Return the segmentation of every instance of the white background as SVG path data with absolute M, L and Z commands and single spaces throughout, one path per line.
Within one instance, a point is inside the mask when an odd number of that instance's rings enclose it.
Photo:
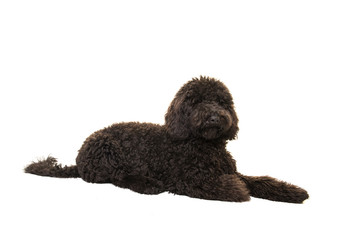
M 359 239 L 359 168 L 355 165 L 360 159 L 360 87 L 360 10 L 358 1 L 177 1 L 66 1 L 5 1 L 0 1 L 0 96 L 1 196 L 0 201 L 1 239 L 281 239 Z M 51 154 L 65 164 L 73 164 L 83 140 L 92 132 L 115 122 L 132 121 L 163 123 L 166 110 L 177 90 L 187 81 L 201 74 L 221 79 L 232 92 L 240 122 L 239 138 L 229 143 L 228 148 L 236 159 L 239 171 L 249 175 L 270 175 L 296 184 L 308 190 L 311 197 L 302 206 L 254 199 L 247 203 L 234 203 L 200 200 L 166 193 L 154 196 L 142 195 L 110 185 L 89 184 L 79 179 L 65 179 L 47 178 L 24 174 L 22 168 L 39 157 Z

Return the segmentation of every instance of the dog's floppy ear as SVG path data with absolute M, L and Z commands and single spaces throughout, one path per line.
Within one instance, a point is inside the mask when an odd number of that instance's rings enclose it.
M 230 128 L 227 132 L 226 136 L 228 140 L 232 140 L 237 138 L 237 134 L 239 130 L 238 123 L 238 118 L 234 109 L 234 106 L 232 106 L 230 110 L 230 112 L 232 119 L 232 124 Z
M 165 126 L 168 133 L 174 138 L 179 140 L 186 139 L 190 134 L 188 115 L 188 108 L 187 110 L 186 105 L 184 102 L 185 97 L 182 93 L 181 95 L 176 95 L 169 107 L 167 112 L 165 116 Z

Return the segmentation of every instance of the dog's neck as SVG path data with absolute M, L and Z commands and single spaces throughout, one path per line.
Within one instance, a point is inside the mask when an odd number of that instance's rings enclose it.
M 184 144 L 188 145 L 188 144 L 196 146 L 205 146 L 218 149 L 225 148 L 227 143 L 227 140 L 223 139 L 216 139 L 208 140 L 201 138 L 193 138 L 189 139 L 183 140 L 181 142 Z

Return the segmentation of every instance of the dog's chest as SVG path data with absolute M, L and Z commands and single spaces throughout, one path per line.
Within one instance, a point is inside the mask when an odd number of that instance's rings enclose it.
M 228 174 L 232 174 L 236 172 L 236 166 L 233 160 L 232 161 L 232 156 L 228 153 L 224 147 L 215 147 L 211 145 L 207 146 L 201 145 L 203 146 L 197 146 L 192 148 L 188 148 L 188 152 L 184 152 L 183 160 L 182 158 L 180 162 L 180 167 L 184 169 L 184 171 L 188 171 L 196 173 L 217 175 Z

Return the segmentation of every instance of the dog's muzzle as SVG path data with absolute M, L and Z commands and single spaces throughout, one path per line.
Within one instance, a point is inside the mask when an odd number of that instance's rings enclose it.
M 208 140 L 217 138 L 223 135 L 230 128 L 232 123 L 232 119 L 230 113 L 221 107 L 217 105 L 209 104 L 204 104 L 201 108 L 194 112 L 193 113 L 191 118 L 192 126 L 196 131 L 199 135 Z

